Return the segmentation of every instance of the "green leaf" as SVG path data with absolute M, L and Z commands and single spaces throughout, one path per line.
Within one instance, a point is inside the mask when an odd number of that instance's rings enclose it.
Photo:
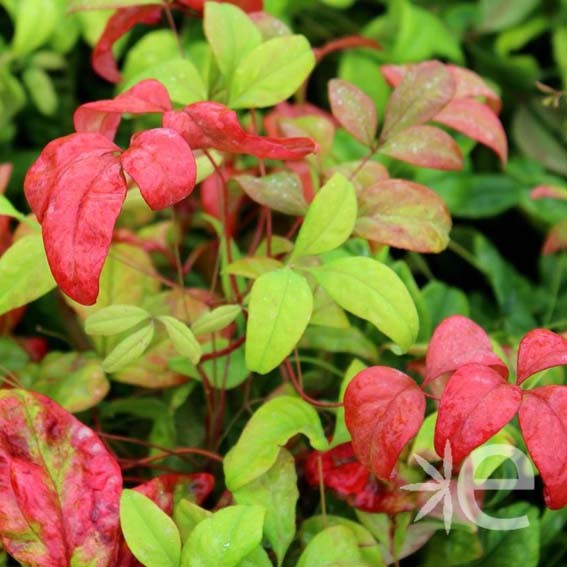
M 338 247 L 346 241 L 354 229 L 357 213 L 357 202 L 356 193 L 352 184 L 346 177 L 339 173 L 335 173 L 332 177 L 319 191 L 310 205 L 298 235 L 293 252 L 292 258 L 309 255 L 314 255 L 330 251 Z
M 402 351 L 406 351 L 416 341 L 419 325 L 417 311 L 409 293 L 397 275 L 385 265 L 369 258 L 357 257 L 337 259 L 320 267 L 312 268 L 312 273 L 317 280 L 337 303 L 346 310 L 361 318 L 369 321 L 399 345 Z
M 433 464 L 441 459 L 437 454 L 434 447 L 434 435 L 438 412 L 433 412 L 425 418 L 412 443 L 410 453 L 409 452 L 408 465 L 417 466 L 417 460 L 414 455 L 418 455 Z
M 164 315 L 157 318 L 165 327 L 169 337 L 173 343 L 176 350 L 179 354 L 188 358 L 191 363 L 197 364 L 201 357 L 201 347 L 191 330 L 185 323 L 174 317 Z
M 150 315 L 146 310 L 136 306 L 130 305 L 113 305 L 104 308 L 94 313 L 87 318 L 85 322 L 85 330 L 87 334 L 94 335 L 113 335 L 121 333 L 132 328 L 148 319 Z
M 134 6 L 139 6 L 156 4 L 156 0 L 67 0 L 68 7 L 68 11 L 88 10 L 113 9 Z
M 362 559 L 374 567 L 381 567 L 385 566 L 380 548 L 378 544 L 370 532 L 360 524 L 348 519 L 338 516 L 328 514 L 325 516 L 320 515 L 310 517 L 303 522 L 301 526 L 301 539 L 303 543 L 308 544 L 315 537 L 327 527 L 342 526 L 348 528 L 356 538 L 360 553 Z
M 206 2 L 204 10 L 204 31 L 212 50 L 221 73 L 227 77 L 229 85 L 232 76 L 239 63 L 256 47 L 262 43 L 262 36 L 248 15 L 238 7 L 227 3 Z
M 261 44 L 251 51 L 240 63 L 236 69 L 231 86 L 229 100 L 229 106 L 236 108 L 260 108 L 274 105 L 290 97 L 301 85 L 305 81 L 315 65 L 315 58 L 308 42 L 305 37 L 298 35 L 276 37 Z
M 25 222 L 29 220 L 24 214 L 19 212 L 11 203 L 5 196 L 0 194 L 0 215 L 10 216 L 22 222 Z
M 184 105 L 200 101 L 207 100 L 207 89 L 199 73 L 193 64 L 188 59 L 177 58 L 161 62 L 152 67 L 146 68 L 121 84 L 120 91 L 123 92 L 142 80 L 151 78 L 159 81 L 166 87 L 173 102 Z
M 448 534 L 439 532 L 435 534 L 428 543 L 424 555 L 424 567 L 450 567 L 462 564 L 478 558 L 482 555 L 482 547 L 477 533 L 472 533 L 465 530 L 454 529 Z
M 351 437 L 345 422 L 345 412 L 344 407 L 338 407 L 336 418 L 335 427 L 331 443 L 330 442 L 331 447 L 335 447 L 340 444 L 350 441 Z M 343 401 L 346 389 L 352 380 L 356 375 L 367 367 L 364 363 L 357 359 L 354 359 L 346 370 L 340 389 L 339 398 L 339 402 Z
M 262 275 L 255 281 L 250 294 L 249 311 L 247 326 L 245 355 L 247 367 L 254 372 L 266 374 L 280 364 L 293 349 L 301 337 L 311 317 L 313 302 L 312 292 L 305 278 L 289 269 L 283 269 Z
M 303 193 L 303 189 L 301 181 L 298 176 L 290 172 L 279 172 L 262 177 L 254 177 L 250 175 L 244 175 L 236 176 L 234 179 L 240 186 L 245 193 L 254 201 L 275 211 L 294 216 L 303 216 L 307 210 L 308 206 Z
M 180 567 L 231 567 L 235 566 L 261 544 L 265 510 L 264 506 L 230 506 L 216 512 L 210 517 L 198 523 L 183 546 Z
M 205 314 L 198 319 L 191 325 L 191 329 L 195 335 L 199 335 L 216 332 L 226 328 L 229 325 L 239 316 L 243 309 L 238 305 L 226 305 L 217 308 Z
M 14 21 L 15 29 L 11 47 L 12 54 L 16 57 L 21 57 L 30 53 L 45 43 L 53 33 L 63 14 L 60 3 L 55 0 L 21 0 L 16 4 L 16 8 Z
M 233 492 L 256 479 L 269 470 L 277 460 L 280 448 L 293 436 L 301 433 L 307 436 L 315 449 L 322 451 L 328 449 L 328 444 L 318 416 L 312 406 L 299 399 L 286 396 L 282 396 L 272 399 L 262 405 L 247 423 L 236 445 L 226 454 L 224 461 L 224 469 L 227 488 Z
M 539 0 L 480 0 L 480 19 L 477 30 L 487 33 L 503 30 L 521 22 L 539 5 Z
M 253 257 L 249 258 L 243 258 L 231 263 L 225 268 L 225 272 L 229 274 L 245 277 L 251 279 L 256 279 L 261 275 L 284 267 L 284 265 L 279 261 L 269 257 Z
M 49 75 L 42 69 L 38 67 L 29 67 L 22 73 L 22 80 L 27 89 L 31 99 L 40 113 L 47 116 L 52 116 L 56 112 L 58 105 L 58 96 L 53 83 Z
M 237 567 L 273 567 L 273 564 L 265 550 L 260 545 L 257 548 L 244 558 L 237 565 Z
M 238 504 L 253 505 L 263 505 L 266 509 L 266 513 L 264 525 L 264 534 L 271 545 L 278 560 L 278 565 L 281 565 L 287 550 L 295 535 L 296 506 L 299 496 L 294 457 L 285 449 L 281 447 L 276 461 L 269 470 L 251 482 L 233 492 L 234 499 Z
M 314 305 L 310 325 L 330 327 L 338 329 L 347 329 L 351 326 L 344 311 L 325 291 L 321 286 L 316 286 L 314 293 Z
M 153 339 L 154 333 L 154 323 L 151 319 L 147 324 L 119 342 L 103 361 L 102 366 L 105 372 L 116 372 L 137 359 L 143 354 Z
M 422 290 L 422 296 L 429 312 L 432 329 L 436 328 L 439 323 L 444 319 L 452 315 L 463 315 L 468 317 L 470 313 L 468 298 L 464 292 L 457 288 L 451 287 L 439 281 L 431 281 Z
M 323 350 L 327 352 L 347 353 L 375 362 L 378 360 L 378 352 L 373 342 L 368 338 L 364 334 L 361 330 L 354 326 L 346 328 L 341 328 L 314 326 L 309 326 L 306 331 L 300 342 L 300 347 L 306 349 Z
M 310 542 L 300 557 L 296 567 L 334 567 L 338 565 L 356 567 L 371 566 L 367 562 L 363 560 L 359 549 L 357 540 L 352 530 L 343 525 L 335 525 L 324 530 L 315 536 Z
M 46 257 L 41 234 L 37 233 L 25 236 L 15 241 L 4 253 L 0 258 L 0 315 L 13 309 L 27 304 L 37 299 L 57 286 L 49 268 Z
M 202 508 L 193 502 L 187 499 L 181 499 L 174 507 L 174 519 L 180 533 L 182 541 L 186 541 L 189 536 L 196 526 L 202 521 L 212 516 L 211 512 Z
M 142 494 L 133 490 L 125 489 L 122 494 L 120 502 L 120 517 L 121 527 L 126 541 L 134 556 L 144 565 L 148 567 L 178 567 L 181 553 L 181 542 L 179 533 L 172 519 L 151 500 Z

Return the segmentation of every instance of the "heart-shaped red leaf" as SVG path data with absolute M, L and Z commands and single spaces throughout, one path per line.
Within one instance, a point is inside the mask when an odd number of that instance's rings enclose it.
M 503 377 L 507 379 L 508 373 L 506 365 L 493 351 L 489 337 L 483 329 L 469 318 L 460 315 L 456 315 L 447 318 L 441 322 L 435 330 L 429 344 L 426 357 L 426 375 L 423 386 L 428 384 L 445 373 L 452 372 L 467 364 L 480 364 L 491 367 Z
M 53 401 L 41 395 L 21 390 L 2 390 L 0 394 L 0 538 L 5 549 L 22 564 L 43 567 L 71 565 L 114 565 L 119 535 L 119 501 L 122 485 L 120 468 L 98 437 L 89 429 Z
M 520 342 L 517 359 L 517 383 L 520 384 L 533 374 L 552 367 L 558 366 L 567 365 L 567 340 L 561 336 L 553 332 L 546 329 L 534 329 L 526 334 Z
M 468 364 L 458 369 L 449 380 L 444 390 L 439 407 L 435 433 L 435 449 L 440 456 L 444 455 L 446 443 L 449 442 L 453 461 L 458 464 L 474 449 L 490 438 L 512 419 L 518 410 L 521 399 L 521 391 L 518 386 L 506 382 L 502 375 L 491 368 L 480 364 Z
M 98 74 L 109 82 L 118 83 L 121 79 L 121 75 L 118 69 L 112 50 L 114 43 L 137 24 L 145 24 L 152 25 L 158 23 L 161 18 L 162 5 L 148 5 L 146 6 L 137 6 L 118 9 L 109 19 L 103 32 L 96 45 L 92 54 L 91 62 L 94 69 Z
M 426 125 L 416 125 L 405 129 L 389 137 L 386 143 L 380 147 L 380 152 L 386 155 L 417 166 L 442 170 L 461 170 L 463 164 L 461 152 L 456 142 L 449 134 L 438 128 Z
M 567 505 L 567 388 L 563 386 L 543 386 L 524 393 L 519 412 L 519 422 L 526 445 L 533 460 L 541 475 L 544 485 L 544 493 L 546 504 L 550 509 L 558 509 Z
M 394 134 L 412 126 L 422 124 L 430 120 L 453 98 L 456 89 L 454 77 L 444 65 L 437 61 L 427 61 L 422 63 L 409 66 L 401 81 L 392 94 L 387 105 L 381 139 L 384 141 Z
M 501 163 L 505 164 L 507 157 L 507 141 L 503 126 L 497 116 L 491 108 L 473 99 L 454 99 L 436 115 L 433 120 L 460 132 L 490 148 L 499 156 Z
M 236 113 L 224 105 L 213 102 L 198 102 L 188 106 L 182 111 L 171 111 L 164 114 L 163 126 L 175 130 L 182 135 L 192 149 L 201 149 L 214 148 L 220 151 L 231 153 L 244 153 L 253 155 L 259 158 L 289 160 L 300 159 L 309 154 L 317 151 L 317 144 L 309 138 L 302 137 L 290 138 L 284 138 L 264 137 L 247 133 L 239 124 Z
M 77 133 L 55 140 L 46 146 L 27 174 L 24 183 L 25 194 L 32 209 L 42 224 L 44 245 L 51 270 L 58 284 L 65 293 L 80 303 L 87 305 L 93 304 L 98 294 L 98 280 L 111 243 L 114 226 L 126 195 L 126 183 L 121 170 L 118 147 L 102 135 L 91 133 Z
M 344 128 L 356 139 L 365 145 L 370 146 L 374 140 L 378 123 L 377 113 L 375 105 L 371 98 L 354 85 L 342 79 L 334 79 L 329 82 L 328 88 L 329 92 L 329 100 L 333 115 Z
M 130 147 L 121 155 L 121 161 L 125 171 L 132 177 L 137 184 L 144 199 L 152 209 L 157 210 L 165 208 L 180 201 L 189 195 L 195 186 L 196 174 L 196 163 L 192 152 L 182 137 L 174 130 L 167 128 L 157 128 L 140 132 L 132 136 Z
M 160 113 L 171 110 L 171 101 L 167 90 L 158 80 L 148 79 L 141 82 L 112 99 L 92 102 L 81 105 L 75 112 L 73 119 L 76 132 L 97 132 L 113 140 L 115 136 L 122 114 L 127 113 L 133 114 Z
M 346 425 L 351 435 L 355 453 L 360 461 L 380 479 L 389 480 L 397 460 L 406 443 L 416 434 L 423 420 L 425 409 L 425 395 L 411 378 L 396 369 L 376 365 L 362 371 L 353 379 L 347 388 L 344 399 Z

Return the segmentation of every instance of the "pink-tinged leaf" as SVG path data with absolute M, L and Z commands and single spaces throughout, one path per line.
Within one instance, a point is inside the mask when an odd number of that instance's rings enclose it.
M 522 394 L 518 386 L 507 383 L 501 374 L 489 367 L 481 364 L 468 364 L 458 369 L 449 380 L 444 390 L 439 407 L 435 433 L 435 449 L 441 457 L 444 453 L 446 444 L 448 441 L 454 463 L 460 463 L 474 449 L 489 439 L 513 418 L 519 408 Z
M 326 56 L 332 53 L 349 49 L 362 48 L 368 48 L 376 50 L 382 49 L 381 45 L 375 40 L 365 37 L 357 35 L 345 36 L 345 37 L 330 41 L 318 48 L 314 48 L 313 51 L 318 63 Z
M 388 480 L 391 476 L 397 460 L 402 450 L 407 443 L 417 432 L 424 418 L 425 406 L 425 396 L 413 380 L 400 371 L 389 367 L 375 366 L 362 371 L 352 380 L 346 390 L 344 400 L 346 425 L 351 435 L 355 454 L 360 461 L 380 479 Z
M 535 199 L 550 198 L 563 200 L 567 200 L 567 187 L 556 186 L 548 185 L 540 185 L 530 190 L 530 197 L 535 200 Z
M 469 318 L 459 315 L 454 315 L 443 320 L 436 328 L 430 341 L 426 356 L 426 376 L 423 384 L 424 386 L 446 373 L 453 372 L 462 366 L 469 364 L 479 364 L 490 367 L 503 377 L 507 379 L 508 373 L 506 365 L 493 351 L 489 337 L 483 329 Z
M 356 139 L 365 145 L 370 146 L 374 140 L 378 123 L 376 108 L 372 99 L 357 87 L 347 81 L 340 79 L 334 79 L 329 82 L 328 88 L 329 90 L 329 99 L 333 115 L 344 128 Z
M 453 98 L 455 91 L 455 81 L 453 76 L 443 64 L 437 61 L 429 61 L 409 66 L 402 80 L 391 95 L 385 114 L 384 125 L 380 139 L 384 141 L 394 134 L 412 126 L 422 124 L 432 119 Z
M 567 249 L 567 220 L 563 220 L 552 227 L 547 235 L 546 239 L 542 248 L 542 255 L 548 255 L 563 250 Z
M 272 137 L 281 136 L 283 132 L 280 126 L 281 119 L 292 118 L 298 118 L 310 116 L 320 116 L 334 122 L 332 115 L 309 103 L 295 104 L 291 104 L 287 102 L 283 102 L 278 104 L 275 108 L 264 116 L 264 127 L 267 134 Z
M 379 148 L 381 153 L 417 166 L 442 170 L 461 170 L 463 165 L 462 155 L 458 145 L 450 135 L 438 128 L 426 125 L 416 125 L 405 129 L 389 137 L 384 145 Z
M 567 388 L 563 386 L 543 386 L 524 393 L 519 412 L 519 421 L 523 436 L 530 455 L 539 471 L 544 483 L 544 494 L 546 505 L 552 509 L 558 509 L 567 505 Z
M 309 138 L 280 138 L 264 137 L 248 133 L 240 126 L 236 113 L 224 105 L 213 102 L 198 102 L 188 106 L 182 111 L 171 111 L 164 114 L 163 127 L 174 129 L 183 136 L 191 148 L 196 149 L 214 148 L 220 151 L 231 153 L 244 153 L 253 155 L 259 158 L 288 160 L 301 159 L 307 155 L 317 151 L 317 144 Z
M 195 186 L 196 174 L 196 163 L 192 152 L 184 140 L 176 131 L 166 128 L 157 128 L 140 132 L 132 136 L 130 147 L 121 155 L 121 162 L 125 171 L 132 177 L 137 184 L 144 199 L 153 210 L 163 209 L 180 201 L 189 195 Z
M 116 11 L 107 22 L 106 26 L 93 51 L 91 61 L 93 68 L 98 74 L 109 82 L 118 83 L 121 79 L 121 75 L 118 69 L 112 50 L 114 43 L 137 24 L 142 24 L 153 25 L 159 22 L 161 18 L 162 5 L 148 5 L 144 6 L 122 8 Z
M 159 506 L 167 515 L 172 516 L 175 502 L 185 497 L 198 505 L 202 504 L 212 491 L 214 487 L 214 477 L 207 473 L 195 473 L 191 474 L 170 474 L 162 475 L 133 488 L 146 496 Z M 120 567 L 137 567 L 143 565 L 132 555 L 123 537 L 116 565 Z
M 113 99 L 96 101 L 81 105 L 75 112 L 73 119 L 76 132 L 97 132 L 113 140 L 115 136 L 122 114 L 127 113 L 133 114 L 160 113 L 171 110 L 171 103 L 167 89 L 158 81 L 153 79 L 149 79 L 140 82 Z
M 91 133 L 77 133 L 55 140 L 46 146 L 36 161 L 28 171 L 24 183 L 25 194 L 33 211 L 42 225 L 44 243 L 50 268 L 61 289 L 72 298 L 85 305 L 93 304 L 98 294 L 98 280 L 111 243 L 114 225 L 126 195 L 126 184 L 121 168 L 118 147 L 102 135 Z
M 467 69 L 453 65 L 445 65 L 452 75 L 455 81 L 455 88 L 454 99 L 464 98 L 483 97 L 490 108 L 492 108 L 497 114 L 501 108 L 501 99 L 486 83 L 479 75 Z M 381 67 L 381 71 L 386 80 L 391 86 L 396 87 L 399 85 L 412 65 L 386 65 Z
M 401 512 L 413 510 L 417 505 L 417 499 L 415 494 L 401 489 L 402 485 L 406 484 L 408 480 L 398 477 L 393 481 L 383 482 L 377 479 L 357 460 L 351 443 L 349 442 L 337 446 L 329 451 L 321 453 L 316 451 L 309 454 L 305 464 L 305 472 L 307 481 L 313 486 L 319 486 L 322 480 L 325 487 L 332 489 L 338 496 L 352 506 L 367 512 L 375 513 L 396 514 Z
M 358 219 L 356 225 L 356 234 L 366 239 L 400 248 L 426 253 L 434 253 L 442 251 L 448 244 L 451 221 L 450 215 L 444 201 L 433 191 L 422 185 L 401 179 L 386 179 L 358 191 L 359 203 Z
M 41 395 L 21 390 L 2 390 L 0 394 L 0 538 L 5 549 L 22 564 L 43 567 L 70 565 L 114 565 L 119 537 L 119 501 L 122 485 L 120 468 L 98 437 L 89 429 L 53 401 Z
M 434 121 L 445 125 L 466 135 L 493 150 L 499 157 L 503 166 L 507 159 L 507 144 L 506 135 L 502 125 L 494 111 L 487 106 L 473 99 L 454 99 L 433 118 Z
M 560 335 L 546 329 L 534 329 L 526 334 L 520 342 L 517 359 L 517 384 L 521 384 L 529 377 L 538 372 L 557 366 L 567 365 L 567 340 Z

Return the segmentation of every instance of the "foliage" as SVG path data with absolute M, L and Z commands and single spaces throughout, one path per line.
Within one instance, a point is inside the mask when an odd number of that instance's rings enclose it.
M 565 125 L 567 6 L 564 0 L 447 2 L 443 0 L 281 0 L 0 0 L 0 261 L 0 542 L 0 566 L 13 559 L 23 566 L 236 567 L 406 564 L 411 565 L 559 565 L 564 548 L 567 501 L 567 337 L 567 263 Z M 529 495 L 505 489 L 482 494 L 479 479 L 508 479 L 515 449 L 529 453 L 529 469 L 540 478 Z M 489 529 L 485 517 L 509 520 L 523 515 L 530 523 L 508 532 Z M 430 488 L 420 492 L 426 472 L 445 485 L 444 500 Z M 481 449 L 493 446 L 505 452 L 482 460 Z

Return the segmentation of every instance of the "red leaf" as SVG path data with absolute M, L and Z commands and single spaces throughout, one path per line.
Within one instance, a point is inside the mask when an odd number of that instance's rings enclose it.
M 519 385 L 529 377 L 536 373 L 549 368 L 557 366 L 567 365 L 567 340 L 555 333 L 546 329 L 534 329 L 526 334 L 520 342 L 517 359 L 517 384 Z
M 507 144 L 506 135 L 502 125 L 494 111 L 485 105 L 473 99 L 454 99 L 432 119 L 462 133 L 469 137 L 490 148 L 499 156 L 501 163 L 505 164 L 507 157 Z
M 317 151 L 317 144 L 309 138 L 278 138 L 264 137 L 247 133 L 239 124 L 236 113 L 225 106 L 214 102 L 198 102 L 187 106 L 182 112 L 171 111 L 164 114 L 163 127 L 174 129 L 183 136 L 191 148 L 196 149 L 214 148 L 221 151 L 231 153 L 244 153 L 253 155 L 259 158 L 288 160 L 299 159 Z
M 160 21 L 161 17 L 162 5 L 148 5 L 146 6 L 130 7 L 118 9 L 109 19 L 103 32 L 96 45 L 92 54 L 91 62 L 94 69 L 100 76 L 110 82 L 117 83 L 122 79 L 112 52 L 113 44 L 137 24 L 144 24 L 153 25 Z
M 378 123 L 376 108 L 374 102 L 363 92 L 359 88 L 345 80 L 339 79 L 333 79 L 328 83 L 329 95 L 329 99 L 333 115 L 344 128 L 356 139 L 365 145 L 370 146 L 374 140 Z
M 196 174 L 196 163 L 192 152 L 183 139 L 176 131 L 166 128 L 158 128 L 136 133 L 131 139 L 130 147 L 121 155 L 121 161 L 125 171 L 132 177 L 137 184 L 144 199 L 153 210 L 162 209 L 180 201 L 189 195 L 195 186 Z
M 0 535 L 4 548 L 21 563 L 38 567 L 51 567 L 75 564 L 88 565 L 114 565 L 119 535 L 119 500 L 122 487 L 121 473 L 118 464 L 95 434 L 54 402 L 44 396 L 20 390 L 5 390 L 0 393 Z
M 174 508 L 174 502 L 182 498 L 186 498 L 200 506 L 214 489 L 214 477 L 207 473 L 195 473 L 193 474 L 170 474 L 162 475 L 136 487 L 133 489 L 146 496 L 158 505 L 167 515 L 172 516 Z M 130 551 L 123 537 L 117 563 L 118 567 L 137 567 L 141 565 Z
M 392 473 L 397 460 L 406 443 L 416 434 L 423 420 L 425 409 L 425 396 L 413 380 L 398 370 L 381 366 L 374 366 L 360 372 L 351 382 L 347 388 L 344 400 L 346 425 L 351 435 L 355 453 L 358 459 L 380 479 L 388 480 Z
M 533 390 L 525 392 L 519 412 L 519 419 L 521 430 L 529 452 L 541 475 L 544 485 L 544 494 L 546 505 L 553 510 L 567 506 L 567 388 L 560 386 L 543 386 Z
M 111 243 L 113 228 L 126 194 L 126 183 L 121 171 L 118 147 L 102 135 L 91 133 L 76 133 L 53 141 L 46 146 L 36 161 L 28 171 L 24 183 L 25 194 L 33 211 L 42 225 L 44 243 L 50 267 L 56 280 L 63 291 L 78 302 L 87 305 L 94 303 L 98 294 L 98 280 Z
M 455 81 L 452 75 L 443 64 L 437 61 L 426 61 L 426 62 L 409 66 L 402 80 L 391 95 L 386 111 L 381 139 L 385 140 L 394 134 L 411 126 L 422 124 L 430 120 L 453 98 L 455 91 Z
M 483 329 L 469 318 L 460 315 L 456 315 L 444 319 L 435 330 L 429 344 L 426 357 L 426 377 L 422 385 L 425 386 L 445 373 L 453 372 L 465 364 L 481 364 L 492 368 L 502 376 L 507 379 L 508 373 L 506 365 L 493 351 L 489 337 Z
M 171 110 L 171 103 L 167 89 L 158 81 L 153 79 L 148 79 L 141 82 L 110 100 L 102 100 L 83 104 L 75 111 L 73 119 L 76 132 L 97 132 L 113 140 L 115 136 L 122 114 L 127 113 L 133 114 L 160 113 Z
M 357 35 L 352 35 L 329 41 L 329 42 L 320 47 L 313 49 L 317 62 L 321 61 L 326 56 L 334 52 L 357 48 L 368 48 L 376 50 L 382 49 L 381 45 L 375 40 L 365 37 Z
M 446 442 L 450 443 L 451 454 L 455 463 L 459 463 L 474 449 L 490 438 L 512 419 L 518 410 L 522 393 L 518 386 L 506 382 L 502 375 L 491 368 L 480 364 L 468 364 L 458 369 L 449 380 L 445 388 L 441 399 L 435 432 L 435 448 L 440 457 L 444 454 Z
M 308 455 L 305 466 L 306 479 L 312 486 L 318 486 L 320 482 L 319 460 L 321 463 L 322 481 L 325 486 L 335 491 L 337 495 L 354 507 L 368 512 L 394 514 L 414 509 L 416 505 L 415 495 L 401 489 L 401 485 L 406 484 L 406 480 L 401 478 L 386 483 L 378 480 L 357 460 L 354 454 L 352 443 L 348 442 L 337 446 L 329 451 L 321 453 L 313 452 Z
M 438 128 L 426 125 L 416 125 L 405 129 L 389 137 L 384 145 L 380 147 L 380 152 L 386 155 L 417 166 L 442 170 L 462 170 L 462 155 L 458 145 L 450 135 Z
M 421 252 L 440 252 L 448 245 L 451 218 L 445 203 L 434 191 L 420 184 L 398 179 L 385 179 L 359 191 L 359 217 L 356 224 L 356 233 L 364 238 L 396 247 Z

